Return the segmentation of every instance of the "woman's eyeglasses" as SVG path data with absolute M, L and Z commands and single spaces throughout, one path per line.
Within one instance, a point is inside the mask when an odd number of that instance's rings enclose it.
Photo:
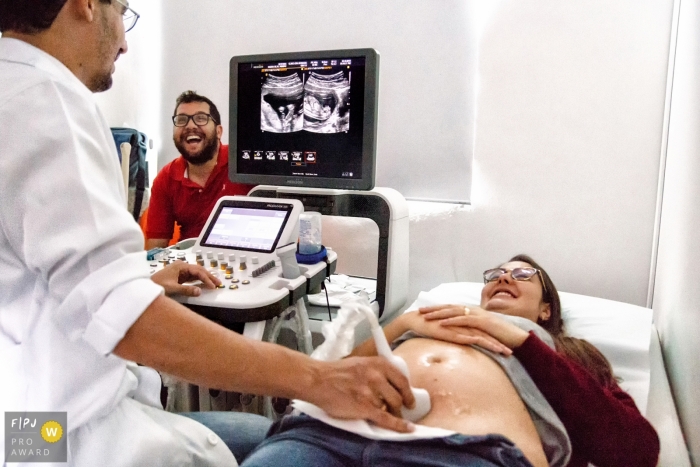
M 538 274 L 543 287 L 544 292 L 546 293 L 546 286 L 541 271 L 535 268 L 515 268 L 511 270 L 508 270 L 504 268 L 495 268 L 487 270 L 483 273 L 484 283 L 492 282 L 497 280 L 504 274 L 510 273 L 513 280 L 522 281 L 530 280 L 535 274 Z
M 208 123 L 210 119 L 217 123 L 212 116 L 208 114 L 202 113 L 198 113 L 194 115 L 179 114 L 172 117 L 173 124 L 177 127 L 183 127 L 187 125 L 190 119 L 198 126 L 204 126 Z

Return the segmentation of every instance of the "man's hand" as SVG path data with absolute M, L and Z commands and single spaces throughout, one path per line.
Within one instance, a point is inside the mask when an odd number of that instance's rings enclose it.
M 267 395 L 304 400 L 316 405 L 333 417 L 347 419 L 365 419 L 381 427 L 402 432 L 412 431 L 412 424 L 391 414 L 399 414 L 402 404 L 410 408 L 416 405 L 407 378 L 383 357 L 348 358 L 332 362 L 315 361 L 302 353 L 275 344 L 253 340 L 226 329 L 187 309 L 178 303 L 164 296 L 158 296 L 134 323 L 112 352 L 127 360 L 135 361 L 201 386 L 245 393 Z M 181 270 L 188 271 L 200 269 L 184 264 L 175 263 L 160 276 Z M 225 358 L 210 359 L 211 355 L 224 355 Z
M 166 295 L 172 295 L 176 294 L 195 297 L 201 295 L 201 288 L 213 289 L 221 283 L 219 279 L 210 274 L 206 269 L 198 265 L 191 264 L 181 261 L 176 261 L 150 276 L 153 281 L 164 288 Z M 197 286 L 189 285 L 182 285 L 184 282 L 200 281 L 201 285 Z
M 316 390 L 311 394 L 303 394 L 302 398 L 317 405 L 333 417 L 343 419 L 365 419 L 380 427 L 400 432 L 409 432 L 413 430 L 413 424 L 400 418 L 400 410 L 403 405 L 413 409 L 415 402 L 407 378 L 384 357 L 351 357 L 339 361 L 329 362 L 318 362 L 322 365 L 320 377 L 324 383 L 316 385 Z

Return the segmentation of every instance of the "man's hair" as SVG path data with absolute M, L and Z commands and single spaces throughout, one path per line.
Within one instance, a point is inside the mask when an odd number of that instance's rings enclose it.
M 210 114 L 213 119 L 216 125 L 220 125 L 221 121 L 220 114 L 216 106 L 208 97 L 202 96 L 198 94 L 194 91 L 188 90 L 179 95 L 176 101 L 176 105 L 174 110 L 174 114 L 176 113 L 178 108 L 180 104 L 186 103 L 199 102 L 207 103 L 210 108 Z M 0 0 L 1 3 L 4 0 Z
M 0 32 L 14 31 L 27 34 L 35 34 L 51 27 L 67 0 L 0 0 Z M 111 0 L 99 0 L 103 3 L 111 3 Z

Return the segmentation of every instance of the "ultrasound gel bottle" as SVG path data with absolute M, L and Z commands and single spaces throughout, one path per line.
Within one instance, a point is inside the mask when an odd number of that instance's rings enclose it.
M 305 255 L 312 255 L 320 252 L 322 247 L 322 217 L 320 213 L 312 211 L 304 212 L 299 216 L 299 253 Z

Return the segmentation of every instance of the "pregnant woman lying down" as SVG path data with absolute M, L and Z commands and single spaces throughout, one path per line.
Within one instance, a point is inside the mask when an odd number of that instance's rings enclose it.
M 416 436 L 390 440 L 366 436 L 337 428 L 305 415 L 288 416 L 273 426 L 267 438 L 248 458 L 242 466 L 352 466 L 356 465 L 518 467 L 572 466 L 585 467 L 589 462 L 599 467 L 654 467 L 659 455 L 659 442 L 655 430 L 640 413 L 630 396 L 620 388 L 605 357 L 587 341 L 565 336 L 558 293 L 546 272 L 531 257 L 520 255 L 496 268 L 485 271 L 480 306 L 447 305 L 425 308 L 402 315 L 383 329 L 389 342 L 394 342 L 394 354 L 401 356 L 408 365 L 412 386 L 429 390 L 432 406 L 430 412 L 417 422 Z M 357 347 L 352 355 L 377 355 L 372 340 Z M 379 408 L 386 403 L 377 396 L 375 403 Z

